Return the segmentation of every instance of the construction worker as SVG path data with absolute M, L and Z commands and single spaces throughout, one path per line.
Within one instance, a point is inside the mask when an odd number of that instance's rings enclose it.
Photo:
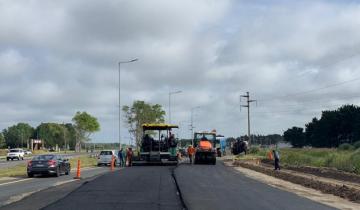
M 280 157 L 279 152 L 275 150 L 271 151 L 273 152 L 273 156 L 275 161 L 274 162 L 274 167 L 275 169 L 273 170 L 280 170 L 280 163 L 279 165 Z
M 131 167 L 132 165 L 132 159 L 133 153 L 132 148 L 128 148 L 127 153 L 127 158 L 128 166 Z
M 190 162 L 191 165 L 193 162 L 193 157 L 195 153 L 195 148 L 191 145 L 189 145 L 188 150 L 187 148 L 188 155 Z
M 125 166 L 124 161 L 123 149 L 121 148 L 118 152 L 119 163 L 119 167 L 124 167 Z

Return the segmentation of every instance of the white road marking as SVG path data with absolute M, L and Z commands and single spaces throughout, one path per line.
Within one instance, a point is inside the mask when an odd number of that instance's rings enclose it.
M 9 182 L 1 183 L 0 186 L 2 186 L 16 183 L 21 182 L 22 182 L 34 179 L 35 178 L 24 178 L 22 179 Z M 82 168 L 81 171 L 86 171 L 98 169 L 102 169 L 101 168 L 93 167 L 85 167 L 87 168 Z M 72 169 L 71 171 L 76 171 L 76 169 Z M 17 179 L 15 178 L 8 178 L 11 179 Z M 58 185 L 54 185 L 56 186 L 60 185 L 59 183 Z M 71 181 L 73 181 L 72 179 Z M 110 169 L 109 170 L 110 172 Z
M 27 179 L 22 179 L 14 181 L 3 183 L 0 184 L 0 186 L 11 184 L 25 181 L 33 179 L 34 178 L 25 178 Z

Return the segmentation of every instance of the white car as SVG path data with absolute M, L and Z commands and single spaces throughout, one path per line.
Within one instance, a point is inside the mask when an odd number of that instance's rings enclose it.
M 31 155 L 32 153 L 32 152 L 28 150 L 24 150 L 24 154 L 27 155 Z
M 22 161 L 24 158 L 24 156 L 25 154 L 23 149 L 10 149 L 8 153 L 7 154 L 7 161 L 16 159 L 19 160 L 21 159 Z
M 115 166 L 118 161 L 117 152 L 116 154 L 115 150 L 104 150 L 102 151 L 101 151 L 98 157 L 98 164 L 97 164 L 98 166 L 105 165 L 110 165 L 112 160 L 112 156 L 116 157 L 115 158 L 115 164 L 114 164 Z

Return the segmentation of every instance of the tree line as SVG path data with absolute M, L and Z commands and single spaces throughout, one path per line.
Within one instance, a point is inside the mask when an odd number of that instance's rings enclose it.
M 360 107 L 355 105 L 344 105 L 339 108 L 335 110 L 330 110 L 322 111 L 320 119 L 313 118 L 311 122 L 305 124 L 305 129 L 301 127 L 294 127 L 287 129 L 284 133 L 284 140 L 291 143 L 295 147 L 302 147 L 306 146 L 319 147 L 330 147 L 328 148 L 337 147 L 343 143 L 352 144 L 360 140 Z
M 283 141 L 283 136 L 279 134 L 271 134 L 267 135 L 251 135 L 251 143 L 254 145 L 273 145 Z M 226 139 L 227 145 L 228 146 L 232 145 L 230 144 L 238 140 L 244 140 L 248 141 L 249 139 L 247 135 L 243 135 L 245 136 L 235 137 L 229 137 Z
M 21 122 L 2 130 L 0 134 L 0 148 L 5 148 L 26 147 L 29 140 L 32 139 L 40 139 L 43 141 L 46 148 L 52 148 L 56 146 L 63 148 L 75 149 L 76 145 L 80 145 L 83 143 L 90 141 L 90 135 L 95 132 L 100 130 L 100 125 L 97 119 L 86 112 L 77 112 L 72 119 L 72 123 L 51 123 L 53 122 L 42 123 L 35 128 L 31 126 L 27 123 Z

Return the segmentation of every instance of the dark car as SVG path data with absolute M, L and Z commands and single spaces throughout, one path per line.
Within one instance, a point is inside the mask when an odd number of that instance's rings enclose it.
M 27 167 L 27 171 L 28 177 L 33 177 L 34 174 L 43 174 L 59 176 L 63 173 L 66 175 L 69 175 L 71 168 L 69 161 L 69 160 L 59 155 L 50 154 L 47 154 L 43 155 L 35 156 L 33 159 L 29 161 Z

